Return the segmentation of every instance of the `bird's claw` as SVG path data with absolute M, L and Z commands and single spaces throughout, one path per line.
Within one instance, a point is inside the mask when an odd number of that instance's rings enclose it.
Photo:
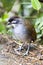
M 20 47 L 16 50 L 19 51 L 23 50 L 23 47 L 22 46 L 18 46 Z

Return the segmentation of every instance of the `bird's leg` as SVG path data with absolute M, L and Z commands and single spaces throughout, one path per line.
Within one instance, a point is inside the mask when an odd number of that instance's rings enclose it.
M 23 55 L 25 56 L 28 55 L 30 50 L 37 49 L 37 46 L 33 44 L 32 43 L 34 42 L 30 43 L 29 44 L 26 51 Z
M 17 51 L 22 51 L 25 47 L 27 49 L 25 53 L 23 53 L 24 56 L 29 54 L 30 46 L 31 48 L 31 44 L 30 42 L 27 46 L 27 42 L 26 42 L 21 45 L 19 45 L 19 49 L 18 47 Z
M 29 44 L 27 49 L 25 53 L 22 54 L 25 56 L 29 54 L 30 47 L 30 44 Z

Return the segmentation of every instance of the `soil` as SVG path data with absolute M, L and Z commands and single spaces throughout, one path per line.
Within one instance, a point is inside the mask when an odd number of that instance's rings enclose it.
M 0 34 L 0 65 L 43 65 L 43 45 L 38 44 L 40 45 L 35 44 L 37 45 L 36 48 L 37 49 L 30 50 L 28 55 L 27 56 L 23 56 L 23 54 L 25 51 L 26 50 L 22 50 L 20 53 L 20 51 L 16 51 L 16 50 L 18 47 L 19 46 L 15 40 L 11 38 L 7 35 Z M 37 43 L 38 43 L 38 42 L 37 41 Z

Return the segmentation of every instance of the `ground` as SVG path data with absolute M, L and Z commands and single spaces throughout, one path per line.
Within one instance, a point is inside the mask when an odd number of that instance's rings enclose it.
M 12 39 L 7 35 L 0 34 L 0 65 L 43 65 L 43 45 L 40 45 L 40 43 L 37 47 L 37 49 L 34 49 L 29 52 L 29 55 L 25 56 L 22 55 L 22 52 L 17 52 L 16 52 L 15 48 L 19 47 L 18 46 L 18 44 L 16 44 L 15 40 Z M 16 53 L 17 53 L 19 54 L 17 55 Z

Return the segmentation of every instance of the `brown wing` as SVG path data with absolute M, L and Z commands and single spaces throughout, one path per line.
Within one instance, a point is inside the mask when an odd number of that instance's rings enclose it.
M 30 34 L 28 34 L 28 37 L 30 37 L 30 39 L 34 41 L 35 39 L 36 41 L 36 32 L 34 27 L 30 21 L 25 19 L 24 22 L 26 24 L 24 24 L 26 28 Z

